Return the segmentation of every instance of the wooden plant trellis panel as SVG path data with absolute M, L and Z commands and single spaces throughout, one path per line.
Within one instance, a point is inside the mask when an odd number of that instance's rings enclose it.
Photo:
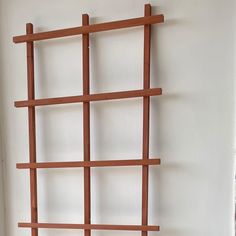
M 148 175 L 149 165 L 160 165 L 160 159 L 156 158 L 149 158 L 149 124 L 150 96 L 154 96 L 163 94 L 161 88 L 150 88 L 150 53 L 151 31 L 151 25 L 164 22 L 164 15 L 151 15 L 151 4 L 145 4 L 144 17 L 89 25 L 89 17 L 86 13 L 82 15 L 82 27 L 77 27 L 37 33 L 33 33 L 33 25 L 30 23 L 26 24 L 26 35 L 17 36 L 13 37 L 13 43 L 26 43 L 27 51 L 27 76 L 28 100 L 15 102 L 15 107 L 28 107 L 29 150 L 29 163 L 19 163 L 16 165 L 18 169 L 30 169 L 30 194 L 31 216 L 31 222 L 18 224 L 19 227 L 31 228 L 31 236 L 38 236 L 38 228 L 44 228 L 67 229 L 84 229 L 84 236 L 91 236 L 91 230 L 115 230 L 140 231 L 143 236 L 147 236 L 148 231 L 159 231 L 160 227 L 156 225 L 148 225 Z M 143 89 L 137 90 L 95 94 L 90 94 L 89 89 L 89 34 L 92 33 L 132 27 L 144 26 L 144 36 Z M 143 132 L 142 159 L 120 160 L 108 160 L 90 161 L 90 102 L 95 101 L 118 99 L 134 98 L 137 97 L 143 97 Z M 90 187 L 90 167 L 103 167 L 107 166 L 142 166 L 142 217 L 140 225 L 121 225 L 91 224 L 91 204 L 90 200 L 91 196 Z M 83 95 L 51 98 L 35 99 L 34 78 L 34 41 L 65 37 L 70 36 L 82 34 L 83 72 Z M 83 103 L 83 133 L 84 161 L 68 162 L 37 162 L 36 157 L 36 126 L 35 107 L 40 106 L 62 104 Z M 84 224 L 45 223 L 38 222 L 37 189 L 37 168 L 69 168 L 71 167 L 84 167 Z

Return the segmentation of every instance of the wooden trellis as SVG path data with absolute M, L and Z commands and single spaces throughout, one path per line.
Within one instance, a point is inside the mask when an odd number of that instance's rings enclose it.
M 154 225 L 148 225 L 148 173 L 149 165 L 160 165 L 160 159 L 156 158 L 149 158 L 149 124 L 150 96 L 161 95 L 162 91 L 161 88 L 150 88 L 150 52 L 151 30 L 151 25 L 164 22 L 164 15 L 151 15 L 151 4 L 145 4 L 144 17 L 90 25 L 89 18 L 87 14 L 82 15 L 82 27 L 77 27 L 37 33 L 33 33 L 33 25 L 30 23 L 26 24 L 26 35 L 17 36 L 13 37 L 14 43 L 26 43 L 27 49 L 27 76 L 28 100 L 15 102 L 15 107 L 28 107 L 29 150 L 29 163 L 19 163 L 16 165 L 18 169 L 30 169 L 30 186 L 31 222 L 27 223 L 19 223 L 17 226 L 31 228 L 31 236 L 38 236 L 38 228 L 73 229 L 84 229 L 84 236 L 91 236 L 91 230 L 115 230 L 140 231 L 143 236 L 147 236 L 147 231 L 159 231 L 161 227 Z M 106 31 L 137 26 L 144 26 L 144 58 L 143 89 L 137 90 L 107 93 L 94 94 L 90 94 L 89 89 L 89 34 L 97 32 Z M 92 161 L 90 158 L 90 102 L 95 101 L 130 98 L 143 97 L 143 131 L 142 158 L 129 160 L 106 160 Z M 91 196 L 90 187 L 90 167 L 103 167 L 107 166 L 142 166 L 142 217 L 140 225 L 118 225 L 96 224 L 91 224 L 91 204 L 90 200 Z M 34 78 L 34 41 L 65 37 L 76 35 L 82 35 L 83 71 L 83 95 L 51 98 L 35 99 Z M 79 103 L 83 103 L 83 133 L 84 161 L 68 162 L 37 162 L 36 157 L 36 126 L 35 107 L 39 106 L 74 103 Z M 38 222 L 37 191 L 37 168 L 69 168 L 71 167 L 84 167 L 84 224 L 44 223 Z

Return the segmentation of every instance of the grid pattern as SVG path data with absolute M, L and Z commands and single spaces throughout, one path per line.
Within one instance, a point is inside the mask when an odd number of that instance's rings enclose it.
M 26 35 L 16 36 L 12 38 L 15 43 L 26 43 L 27 51 L 27 76 L 28 100 L 15 102 L 15 107 L 28 107 L 29 149 L 29 163 L 17 163 L 17 169 L 30 169 L 30 194 L 31 216 L 31 222 L 18 224 L 19 227 L 24 227 L 31 228 L 31 236 L 38 236 L 38 228 L 75 229 L 84 229 L 84 236 L 91 236 L 91 230 L 117 230 L 140 231 L 143 236 L 147 236 L 148 231 L 159 231 L 161 227 L 154 225 L 148 225 L 148 175 L 149 165 L 160 165 L 160 159 L 156 158 L 149 158 L 149 124 L 150 102 L 150 96 L 154 96 L 163 94 L 161 88 L 150 88 L 150 53 L 151 31 L 151 24 L 161 23 L 164 22 L 164 15 L 151 15 L 151 5 L 146 3 L 144 11 L 144 17 L 90 25 L 88 14 L 82 14 L 82 27 L 77 27 L 37 33 L 33 33 L 33 25 L 30 23 L 26 24 Z M 144 36 L 143 89 L 139 90 L 94 94 L 90 94 L 89 85 L 89 34 L 97 32 L 112 30 L 137 26 L 144 26 Z M 143 131 L 142 158 L 129 160 L 108 160 L 90 161 L 90 102 L 96 101 L 143 97 Z M 91 214 L 90 167 L 103 167 L 107 166 L 142 166 L 142 217 L 140 225 L 118 225 L 96 224 L 91 224 Z M 34 84 L 34 41 L 65 37 L 76 35 L 82 35 L 83 71 L 83 95 L 77 96 L 35 99 Z M 67 104 L 70 103 L 83 103 L 83 142 L 84 150 L 83 161 L 69 162 L 37 162 L 36 157 L 36 144 L 35 107 L 38 106 L 62 104 Z M 84 224 L 42 223 L 38 222 L 37 195 L 37 168 L 69 168 L 72 167 L 80 167 L 84 168 Z

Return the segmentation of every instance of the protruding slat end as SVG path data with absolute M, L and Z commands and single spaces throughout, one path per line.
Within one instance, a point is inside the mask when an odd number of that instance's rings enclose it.
M 32 34 L 33 32 L 33 24 L 31 23 L 26 23 L 26 33 L 28 34 Z
M 158 15 L 160 16 L 160 23 L 163 23 L 165 20 L 164 15 L 162 14 Z

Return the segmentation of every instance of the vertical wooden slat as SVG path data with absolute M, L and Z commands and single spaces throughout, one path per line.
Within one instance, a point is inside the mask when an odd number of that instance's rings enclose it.
M 90 161 L 90 106 L 89 102 L 84 102 L 83 105 L 83 134 L 84 156 L 84 161 Z M 88 95 L 89 93 L 89 34 L 84 34 L 82 35 L 83 57 L 83 95 Z M 86 224 L 90 224 L 91 222 L 91 206 L 90 179 L 90 168 L 85 166 L 84 171 L 84 223 Z M 82 25 L 84 26 L 89 25 L 89 17 L 87 14 L 83 14 L 82 17 Z M 90 236 L 91 234 L 91 230 L 87 228 L 84 232 L 84 236 Z
M 35 98 L 34 85 L 34 43 L 32 42 L 27 42 L 27 75 L 28 95 L 28 99 L 31 100 Z M 29 107 L 28 110 L 28 118 L 29 140 L 29 155 L 30 163 L 36 163 L 36 138 L 35 111 L 35 107 Z M 31 212 L 31 222 L 37 223 L 38 219 L 37 202 L 37 170 L 35 169 L 30 169 L 30 190 Z M 31 23 L 27 23 L 29 24 L 26 24 L 26 34 L 32 34 L 33 32 L 33 26 Z M 33 229 L 33 227 L 31 232 L 32 236 L 38 236 L 38 229 Z
M 144 28 L 144 64 L 143 85 L 144 89 L 146 89 L 150 88 L 150 47 L 151 29 L 151 25 L 145 25 Z M 148 97 L 144 97 L 143 100 L 143 159 L 148 159 L 149 157 L 149 122 L 150 102 L 150 98 Z M 147 166 L 143 166 L 142 171 L 142 225 L 147 225 L 148 223 L 148 172 L 149 174 L 148 168 L 148 164 Z M 144 12 L 145 16 L 150 16 L 151 14 L 151 5 L 146 3 Z M 147 236 L 147 231 L 142 231 L 142 236 Z

